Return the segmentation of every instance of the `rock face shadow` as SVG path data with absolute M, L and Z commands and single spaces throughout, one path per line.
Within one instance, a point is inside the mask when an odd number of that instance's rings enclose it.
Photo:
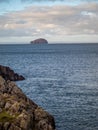
M 17 81 L 26 79 L 23 77 L 23 76 L 16 73 L 9 67 L 0 65 L 0 75 L 6 80 Z

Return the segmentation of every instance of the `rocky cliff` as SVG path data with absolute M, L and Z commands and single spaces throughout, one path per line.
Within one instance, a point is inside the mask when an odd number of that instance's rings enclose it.
M 0 130 L 55 130 L 55 124 L 53 116 L 49 114 L 49 113 L 45 111 L 35 103 L 33 101 L 26 97 L 26 96 L 22 91 L 15 83 L 15 82 L 9 80 L 5 80 L 1 75 L 0 77 Z
M 0 76 L 1 76 L 6 80 L 17 81 L 26 79 L 23 77 L 23 76 L 16 73 L 10 68 L 9 67 L 0 65 Z
M 32 44 L 48 44 L 48 41 L 46 39 L 40 38 L 38 39 L 37 39 L 33 41 L 29 42 Z

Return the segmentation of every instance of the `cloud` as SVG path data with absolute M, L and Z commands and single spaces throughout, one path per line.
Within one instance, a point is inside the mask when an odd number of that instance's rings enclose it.
M 45 37 L 57 39 L 67 36 L 87 35 L 98 35 L 98 4 L 93 2 L 94 3 L 87 4 L 87 3 L 76 5 L 78 6 L 70 6 L 66 5 L 58 6 L 34 6 L 28 7 L 21 11 L 12 12 L 4 14 L 5 15 L 0 16 L 0 37 L 31 37 L 29 36 L 38 37 Z
M 24 24 L 28 22 L 25 20 L 19 20 L 15 22 L 17 23 L 15 24 Z
M 98 2 L 98 0 L 19 0 L 17 1 L 26 2 L 59 2 L 57 1 L 64 2 L 70 2 L 68 3 L 73 2 Z M 11 2 L 15 0 L 0 0 L 1 4 L 3 2 L 9 2 L 10 1 Z
M 96 1 L 97 3 L 97 0 L 21 0 L 22 2 L 31 1 L 32 2 L 37 1 L 41 1 L 39 2 L 44 1 L 54 1 L 52 2 L 61 1 L 65 1 L 66 3 L 66 1 L 70 2 L 81 1 L 85 1 L 92 2 Z

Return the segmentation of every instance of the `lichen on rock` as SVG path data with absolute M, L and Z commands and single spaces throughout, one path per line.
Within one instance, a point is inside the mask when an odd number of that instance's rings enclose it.
M 55 122 L 53 116 L 51 115 L 40 107 L 38 105 L 28 98 L 26 96 L 22 91 L 15 83 L 15 82 L 8 80 L 7 81 L 2 77 L 0 75 L 0 130 L 55 130 Z

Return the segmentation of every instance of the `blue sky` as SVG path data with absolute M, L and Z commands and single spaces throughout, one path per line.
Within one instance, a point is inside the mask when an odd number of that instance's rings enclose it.
M 0 0 L 0 41 L 1 43 L 8 42 L 13 43 L 14 41 L 18 43 L 29 43 L 29 41 L 33 40 L 40 37 L 45 38 L 51 43 L 79 43 L 98 42 L 98 0 Z

